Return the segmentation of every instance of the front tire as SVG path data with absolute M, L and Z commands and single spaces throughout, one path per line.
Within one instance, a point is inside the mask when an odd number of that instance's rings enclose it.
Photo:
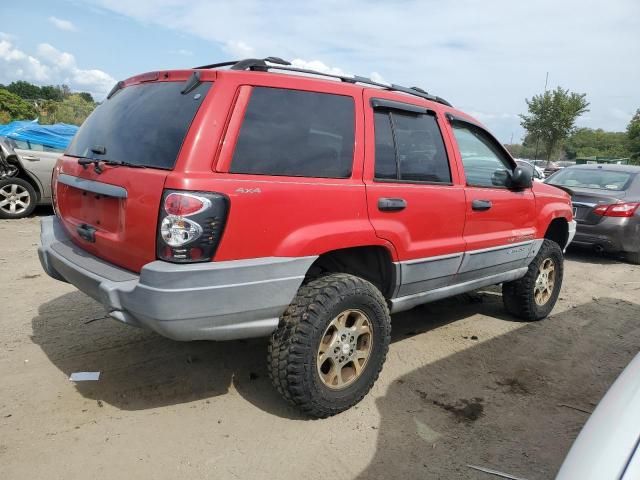
M 35 208 L 37 199 L 36 191 L 30 183 L 20 178 L 15 177 L 11 177 L 0 181 L 0 219 L 16 219 L 23 218 L 31 214 Z
M 545 239 L 539 251 L 530 264 L 526 275 L 518 280 L 504 283 L 502 287 L 503 301 L 506 310 L 511 314 L 525 321 L 537 321 L 547 317 L 555 305 L 561 288 L 563 276 L 563 255 L 562 250 L 558 244 L 551 240 Z
M 269 345 L 268 362 L 269 375 L 274 385 L 282 396 L 309 416 L 323 418 L 334 415 L 348 409 L 360 401 L 369 391 L 378 377 L 385 360 L 390 340 L 390 316 L 386 301 L 378 289 L 369 282 L 353 275 L 339 273 L 327 275 L 310 281 L 302 286 L 282 317 L 279 328 L 273 334 Z

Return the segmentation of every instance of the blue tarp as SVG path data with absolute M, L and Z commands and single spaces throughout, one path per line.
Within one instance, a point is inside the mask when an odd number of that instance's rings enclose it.
M 50 147 L 65 150 L 79 128 L 77 126 L 61 123 L 50 125 L 41 125 L 35 120 L 33 121 L 15 121 L 4 125 L 0 125 L 0 136 L 4 136 L 16 140 L 41 144 Z

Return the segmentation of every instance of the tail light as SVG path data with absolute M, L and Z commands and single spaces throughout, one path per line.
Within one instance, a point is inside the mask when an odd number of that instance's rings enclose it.
M 190 192 L 171 190 L 165 190 L 163 194 L 158 225 L 157 246 L 157 257 L 162 260 L 178 263 L 187 263 L 209 261 L 213 258 L 225 225 L 229 206 L 228 198 L 221 194 L 206 192 Z
M 618 203 L 612 204 L 600 205 L 593 209 L 593 213 L 603 216 L 614 217 L 632 217 L 640 205 L 640 203 L 636 202 L 629 202 L 625 203 Z

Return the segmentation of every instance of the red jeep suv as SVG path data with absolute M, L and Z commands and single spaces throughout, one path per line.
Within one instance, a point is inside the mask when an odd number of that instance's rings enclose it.
M 563 276 L 563 252 L 575 233 L 570 197 L 556 187 L 532 182 L 531 173 L 517 165 L 501 144 L 474 119 L 424 90 L 374 82 L 367 78 L 330 75 L 294 68 L 277 57 L 202 66 L 189 70 L 148 72 L 120 82 L 86 121 L 57 165 L 52 176 L 55 216 L 42 219 L 40 261 L 52 278 L 68 282 L 103 304 L 112 318 L 178 340 L 227 340 L 271 335 L 267 363 L 274 386 L 285 398 L 311 416 L 326 417 L 347 409 L 365 397 L 380 373 L 390 343 L 390 313 L 493 284 L 502 284 L 504 304 L 509 313 L 528 321 L 546 318 L 557 300 Z

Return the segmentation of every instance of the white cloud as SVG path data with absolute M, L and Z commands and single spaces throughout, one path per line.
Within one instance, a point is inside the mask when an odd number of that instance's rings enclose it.
M 255 49 L 246 43 L 242 41 L 229 40 L 225 42 L 224 46 L 224 50 L 231 55 L 236 59 L 251 58 L 255 56 Z
M 24 80 L 40 84 L 68 84 L 72 90 L 88 91 L 97 99 L 103 98 L 113 86 L 115 79 L 105 72 L 97 69 L 85 69 L 79 68 L 73 55 L 67 52 L 62 52 L 46 42 L 38 45 L 36 55 L 30 55 L 18 49 L 9 40 L 0 40 L 0 83 L 9 83 L 16 80 Z
M 317 71 L 333 75 L 348 76 L 352 76 L 352 74 L 346 72 L 340 68 L 336 67 L 331 67 L 319 60 L 312 60 L 308 61 L 298 58 L 296 58 L 291 61 L 292 66 L 298 68 Z
M 171 50 L 167 53 L 183 56 L 193 56 L 194 54 L 191 50 L 183 49 L 179 49 L 175 50 Z
M 214 2 L 202 0 L 81 0 L 87 3 L 133 18 L 146 25 L 153 24 L 194 35 L 219 44 L 232 58 L 278 56 L 288 59 L 321 59 L 325 66 L 359 74 L 374 71 L 389 81 L 403 85 L 421 87 L 452 102 L 480 112 L 526 112 L 525 100 L 543 89 L 546 71 L 550 73 L 549 87 L 561 86 L 586 93 L 592 104 L 592 122 L 606 129 L 624 129 L 621 115 L 611 114 L 609 109 L 634 110 L 640 105 L 640 63 L 632 59 L 640 58 L 640 2 L 636 0 L 614 0 L 605 4 L 596 0 L 541 0 L 537 2 L 515 2 L 511 0 L 442 2 L 411 0 L 388 2 L 321 0 L 310 2 L 282 0 L 275 9 L 271 3 L 254 0 L 239 0 L 235 2 Z M 518 119 L 495 118 L 486 121 L 502 139 L 521 132 Z M 609 98 L 614 91 L 620 98 Z
M 58 18 L 54 16 L 50 16 L 48 19 L 50 23 L 51 23 L 57 28 L 64 31 L 77 31 L 76 27 L 71 21 L 63 19 Z
M 381 75 L 377 72 L 373 71 L 370 75 L 370 79 L 374 81 L 375 82 L 390 85 L 391 82 L 389 82 Z

